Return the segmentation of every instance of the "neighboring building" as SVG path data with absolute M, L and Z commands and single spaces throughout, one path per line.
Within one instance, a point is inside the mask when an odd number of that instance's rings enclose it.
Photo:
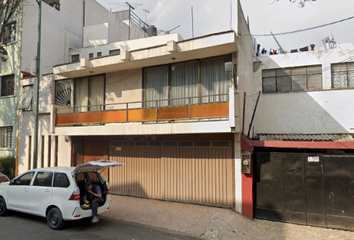
M 258 57 L 258 61 L 254 65 L 261 66 L 254 74 L 259 83 L 258 89 L 263 92 L 259 101 L 249 141 L 244 140 L 244 149 L 253 150 L 254 156 L 254 199 L 251 191 L 248 198 L 254 201 L 255 217 L 266 219 L 278 220 L 302 224 L 354 230 L 352 223 L 354 218 L 353 200 L 354 166 L 354 143 L 353 139 L 354 127 L 354 113 L 353 109 L 354 95 L 354 44 L 343 44 L 316 51 L 300 52 Z M 248 185 L 252 186 L 252 179 L 249 179 Z M 247 105 L 254 109 L 254 105 Z
M 121 41 L 96 45 L 92 42 L 81 48 L 72 49 L 69 55 L 78 55 L 78 61 L 53 66 L 53 74 L 44 76 L 40 91 L 41 104 L 39 152 L 38 166 L 72 166 L 89 161 L 101 159 L 109 159 L 126 163 L 125 167 L 104 173 L 109 181 L 112 193 L 134 196 L 228 207 L 241 213 L 243 208 L 242 195 L 241 148 L 242 97 L 245 90 L 253 92 L 253 45 L 248 26 L 238 3 L 238 25 L 237 34 L 232 30 L 184 40 L 177 34 L 158 36 L 140 40 Z M 19 172 L 31 168 L 33 119 L 31 113 L 22 112 L 20 123 L 21 129 L 20 133 Z M 31 83 L 34 79 L 23 79 L 20 84 L 24 86 Z M 116 51 L 107 56 L 111 50 Z
M 118 17 L 118 13 L 111 13 L 106 9 L 94 0 L 42 0 L 42 12 L 41 67 L 41 74 L 45 74 L 52 73 L 54 65 L 71 61 L 75 56 L 70 56 L 70 49 L 76 49 L 93 43 L 91 42 L 106 44 L 113 41 L 117 41 L 147 37 L 150 33 L 150 29 L 139 27 L 133 21 L 130 25 L 129 22 Z M 17 142 L 16 139 L 19 134 L 17 112 L 19 96 L 24 93 L 28 105 L 32 102 L 33 90 L 33 81 L 22 89 L 18 88 L 21 77 L 30 77 L 35 75 L 38 31 L 38 5 L 36 0 L 24 0 L 10 22 L 5 28 L 5 33 L 1 43 L 4 44 L 8 52 L 8 61 L 0 63 L 0 84 L 1 88 L 0 103 L 0 157 L 16 155 Z M 87 42 L 83 42 L 84 36 Z M 91 33 L 100 33 L 95 35 Z

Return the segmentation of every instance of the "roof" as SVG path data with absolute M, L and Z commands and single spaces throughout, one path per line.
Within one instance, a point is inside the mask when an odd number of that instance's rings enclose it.
M 351 134 L 259 134 L 259 140 L 266 141 L 321 141 L 340 142 L 349 142 L 354 141 L 354 140 Z
M 68 167 L 63 166 L 59 167 L 50 167 L 42 168 L 32 169 L 33 170 L 37 170 L 35 171 L 39 170 L 52 171 L 65 172 L 70 173 L 74 171 L 75 167 Z

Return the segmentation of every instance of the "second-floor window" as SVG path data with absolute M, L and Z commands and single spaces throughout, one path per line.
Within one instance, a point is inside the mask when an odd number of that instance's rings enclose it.
M 17 109 L 26 110 L 30 111 L 31 110 L 32 110 L 33 91 L 33 85 L 27 85 L 29 86 L 24 86 L 20 95 L 18 104 Z
M 2 76 L 0 80 L 1 80 L 1 97 L 6 96 L 10 96 L 14 95 L 14 75 L 9 75 L 7 76 Z
M 348 62 L 346 63 L 332 64 L 331 68 L 332 76 L 332 88 L 345 88 L 354 87 L 354 62 Z
M 104 98 L 105 75 L 97 75 L 97 76 L 93 76 L 75 79 L 74 80 L 75 87 L 74 85 L 75 93 L 74 92 L 75 99 L 75 110 L 79 112 L 96 111 L 103 110 Z
M 264 93 L 277 92 L 305 91 L 308 90 L 317 90 L 322 89 L 322 68 L 320 64 L 315 66 L 310 66 L 290 68 L 263 70 L 262 75 L 262 88 Z
M 185 62 L 176 63 L 168 65 L 146 68 L 144 71 L 145 80 L 144 84 L 145 88 L 145 107 L 166 106 L 170 105 L 173 106 L 202 103 L 225 102 L 228 98 L 227 93 L 230 85 L 232 68 L 231 55 L 224 55 L 226 56 L 215 57 Z
M 5 27 L 3 35 L 2 42 L 4 44 L 8 44 L 15 43 L 16 41 L 16 32 L 17 24 L 15 20 L 14 22 L 8 23 Z

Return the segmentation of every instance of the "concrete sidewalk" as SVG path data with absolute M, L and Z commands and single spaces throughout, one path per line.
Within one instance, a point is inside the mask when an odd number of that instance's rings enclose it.
M 164 201 L 154 200 L 139 198 L 111 195 L 111 208 L 109 212 L 102 215 L 108 218 L 147 225 L 154 227 L 175 231 L 207 239 L 219 240 L 238 239 L 281 239 L 300 239 L 304 240 L 341 239 L 354 239 L 354 232 L 335 230 L 291 224 L 259 220 L 251 220 L 228 209 Z

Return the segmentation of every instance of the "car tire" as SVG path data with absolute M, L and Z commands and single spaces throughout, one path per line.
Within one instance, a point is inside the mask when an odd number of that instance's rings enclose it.
M 62 217 L 61 211 L 57 208 L 53 208 L 49 210 L 47 214 L 47 222 L 50 228 L 56 230 L 58 230 L 64 227 L 64 221 Z
M 5 198 L 0 197 L 0 216 L 2 216 L 6 215 L 8 211 L 7 208 L 6 203 L 4 199 Z

